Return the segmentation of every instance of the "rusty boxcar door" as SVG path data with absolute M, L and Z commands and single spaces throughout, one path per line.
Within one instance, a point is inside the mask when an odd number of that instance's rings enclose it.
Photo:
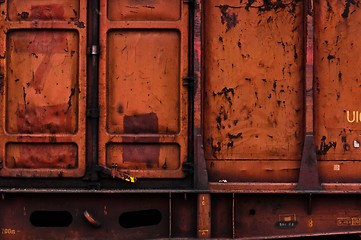
M 0 151 L 1 169 L 0 176 L 19 177 L 79 177 L 83 175 L 85 170 L 85 89 L 86 85 L 85 66 L 85 42 L 86 32 L 84 22 L 86 22 L 86 0 L 66 0 L 62 1 L 52 0 L 9 0 L 0 2 L 0 95 Z
M 100 164 L 109 167 L 115 165 L 134 176 L 146 178 L 178 178 L 183 177 L 182 164 L 187 158 L 188 125 L 187 110 L 187 89 L 182 84 L 182 78 L 186 77 L 188 73 L 188 5 L 181 0 L 162 0 L 142 1 L 126 0 L 122 1 L 114 0 L 101 1 L 100 14 L 100 90 L 99 94 L 100 108 L 99 160 Z
M 211 182 L 225 179 L 229 181 L 274 182 L 293 182 L 297 181 L 304 135 L 303 130 L 303 40 L 303 1 L 265 1 L 211 0 L 205 2 L 205 60 L 204 131 L 205 153 Z
M 360 106 L 361 96 L 361 71 L 359 65 L 361 46 L 359 39 L 360 34 L 361 10 L 358 1 L 327 0 L 329 1 L 315 1 L 315 56 L 314 60 L 315 72 L 314 97 L 315 97 L 315 139 L 318 149 L 318 156 L 320 172 L 320 177 L 322 182 L 336 183 L 361 182 L 360 177 L 361 165 L 360 158 L 361 150 L 360 146 L 361 138 L 361 110 Z

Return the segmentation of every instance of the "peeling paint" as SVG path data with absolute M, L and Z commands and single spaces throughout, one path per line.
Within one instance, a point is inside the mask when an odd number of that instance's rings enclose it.
M 226 32 L 227 32 L 233 28 L 239 23 L 238 19 L 238 15 L 236 13 L 230 12 L 229 7 L 231 6 L 227 5 L 226 5 L 215 6 L 218 7 L 219 7 L 222 15 L 221 18 L 221 22 L 222 24 L 226 24 Z
M 358 8 L 360 5 L 360 1 L 358 0 L 346 0 L 345 7 L 343 13 L 340 15 L 344 18 L 348 18 L 350 14 L 352 14 L 353 12 L 350 13 L 350 9 L 351 5 L 352 5 Z

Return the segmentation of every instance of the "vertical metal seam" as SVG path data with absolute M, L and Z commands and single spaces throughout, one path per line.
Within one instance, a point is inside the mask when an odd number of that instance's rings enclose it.
M 184 1 L 182 10 L 184 8 L 184 4 L 188 4 L 188 11 L 189 15 L 188 20 L 188 72 L 188 78 L 192 79 L 192 83 L 188 85 L 189 90 L 188 91 L 188 141 L 187 145 L 188 151 L 187 156 L 189 163 L 194 163 L 194 125 L 194 69 L 193 65 L 194 53 L 194 26 L 193 22 L 194 22 L 194 9 L 195 1 L 185 2 Z M 194 178 L 194 173 L 193 176 Z
M 88 14 L 87 35 L 87 48 L 91 50 L 90 54 L 87 58 L 87 114 L 87 125 L 86 140 L 87 138 L 86 147 L 86 161 L 89 166 L 87 167 L 89 180 L 92 182 L 97 182 L 98 180 L 97 166 L 98 162 L 98 147 L 99 141 L 98 137 L 99 125 L 99 104 L 98 96 L 99 82 L 99 34 L 99 0 L 88 0 L 87 3 Z M 99 186 L 90 186 L 93 188 Z

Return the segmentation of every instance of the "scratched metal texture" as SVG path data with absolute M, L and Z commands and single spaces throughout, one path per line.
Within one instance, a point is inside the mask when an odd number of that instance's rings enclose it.
M 303 38 L 304 28 L 303 5 L 301 1 L 260 1 L 215 0 L 204 2 L 204 56 L 205 69 L 204 74 L 204 133 L 205 155 L 207 162 L 207 167 L 211 181 L 225 180 L 238 182 L 239 181 L 296 182 L 298 175 L 302 150 L 304 105 L 303 101 L 303 64 L 304 52 Z
M 188 55 L 189 5 L 178 0 L 166 1 L 134 1 L 130 0 L 122 1 L 109 0 L 100 2 L 100 39 L 101 53 L 100 58 L 99 99 L 100 103 L 99 138 L 99 164 L 110 167 L 114 163 L 121 169 L 138 178 L 182 178 L 186 175 L 182 170 L 182 164 L 188 159 L 188 88 L 182 85 L 182 79 L 188 76 Z
M 0 110 L 0 153 L 1 167 L 0 176 L 17 177 L 82 177 L 85 171 L 85 100 L 86 86 L 85 63 L 86 54 L 85 43 L 86 1 L 70 0 L 60 2 L 52 0 L 46 1 L 35 0 L 29 1 L 10 0 L 0 5 L 1 14 L 0 23 L 0 72 L 4 77 L 1 83 Z
M 169 237 L 180 238 L 196 238 L 196 199 L 196 194 L 164 194 L 140 194 L 102 195 L 87 194 L 74 196 L 65 194 L 58 195 L 40 194 L 6 195 L 0 208 L 2 212 L 0 219 L 0 239 L 5 240 L 64 239 L 85 239 L 89 240 L 104 239 L 165 239 Z M 100 226 L 95 226 L 83 216 L 86 210 L 90 215 Z
M 360 136 L 361 130 L 360 124 L 361 120 L 359 104 L 361 100 L 361 86 L 360 81 L 361 71 L 359 67 L 361 46 L 359 39 L 361 19 L 360 1 L 344 1 L 328 0 L 326 1 L 315 1 L 315 48 L 314 61 L 315 79 L 314 86 L 315 108 L 315 139 L 318 149 L 318 158 L 320 169 L 320 177 L 323 182 L 361 182 L 359 175 L 361 169 L 360 154 L 361 152 L 359 144 L 361 140 Z
M 355 234 L 360 233 L 361 220 L 360 215 L 360 199 L 358 195 L 314 195 L 310 201 L 309 195 L 281 194 L 209 194 L 212 211 L 208 217 L 211 228 L 199 228 L 199 220 L 202 216 L 197 215 L 197 194 L 171 193 L 105 194 L 76 194 L 76 198 L 71 194 L 37 194 L 3 194 L 0 207 L 0 238 L 4 240 L 63 239 L 171 239 L 193 239 L 197 237 L 204 239 L 203 233 L 209 234 L 207 238 L 222 239 L 273 239 L 320 235 L 325 239 L 350 239 L 347 235 L 331 238 L 335 234 Z M 84 215 L 85 210 L 94 220 L 87 220 Z

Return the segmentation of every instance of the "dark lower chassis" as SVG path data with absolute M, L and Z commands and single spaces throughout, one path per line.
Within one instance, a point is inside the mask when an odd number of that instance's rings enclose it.
M 274 193 L 216 192 L 218 191 L 203 192 L 180 190 L 130 190 L 122 192 L 111 190 L 107 191 L 87 190 L 25 190 L 9 189 L 2 191 L 0 210 L 1 239 L 150 239 L 173 238 L 232 238 L 255 239 L 278 238 L 319 235 L 350 234 L 361 233 L 361 195 L 355 193 L 351 194 Z

